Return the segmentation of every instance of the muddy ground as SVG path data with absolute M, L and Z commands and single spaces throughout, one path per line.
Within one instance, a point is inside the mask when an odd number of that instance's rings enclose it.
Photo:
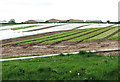
M 0 56 L 0 57 L 4 57 L 17 56 L 33 55 L 34 54 L 45 54 L 45 55 L 49 54 L 53 54 L 66 53 L 78 52 L 80 50 L 93 50 L 97 49 L 95 50 L 100 49 L 111 49 L 118 48 L 118 42 L 120 41 L 116 40 L 100 40 L 96 41 L 93 41 L 81 42 L 77 44 L 74 42 L 70 42 L 57 44 L 55 45 L 51 45 L 51 43 L 43 44 L 37 43 L 33 45 L 31 44 L 14 45 L 4 46 L 2 48 L 2 56 Z M 111 52 L 113 53 L 111 54 L 116 54 L 116 51 L 115 53 Z

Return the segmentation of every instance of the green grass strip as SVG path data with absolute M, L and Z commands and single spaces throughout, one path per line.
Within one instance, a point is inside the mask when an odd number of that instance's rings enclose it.
M 17 28 L 13 28 L 10 30 L 17 30 L 29 28 L 41 26 L 44 26 L 42 25 L 32 25 L 34 26 L 29 26 Z
M 93 32 L 89 34 L 83 36 L 73 39 L 66 41 L 67 42 L 72 42 L 79 41 L 86 38 L 93 36 L 102 32 L 111 28 L 114 28 L 112 27 L 108 27 L 103 29 L 102 29 L 95 32 Z
M 94 37 L 86 40 L 84 41 L 90 41 L 103 39 L 103 38 L 108 36 L 112 34 L 113 33 L 119 29 L 116 27 L 114 27 L 114 28 L 108 31 Z

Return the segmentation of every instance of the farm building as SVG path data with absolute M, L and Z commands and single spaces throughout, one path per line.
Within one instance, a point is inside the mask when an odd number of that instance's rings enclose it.
M 35 20 L 28 20 L 23 23 L 37 23 L 37 21 Z
M 59 22 L 61 20 L 55 19 L 50 19 L 45 22 Z
M 0 22 L 1 23 L 9 23 L 5 20 L 1 21 Z
M 73 19 L 69 19 L 69 22 L 84 22 L 84 20 Z
M 86 22 L 102 22 L 102 20 L 86 20 Z
M 59 20 L 59 22 L 70 22 L 67 20 Z

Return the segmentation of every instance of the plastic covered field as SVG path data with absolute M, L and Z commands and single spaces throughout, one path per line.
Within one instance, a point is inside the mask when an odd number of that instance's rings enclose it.
M 75 23 L 62 25 L 62 23 L 61 24 L 57 23 L 52 23 L 50 24 L 37 24 L 38 25 L 42 25 L 44 26 L 40 26 L 31 28 L 22 29 L 18 30 L 11 30 L 11 28 L 17 28 L 17 26 L 20 27 L 25 26 L 29 26 L 30 24 L 23 25 L 19 25 L 9 26 L 1 27 L 0 30 L 1 28 L 0 33 L 0 37 L 1 35 L 0 40 L 4 40 L 7 39 L 20 37 L 34 35 L 44 33 L 58 31 L 67 30 L 71 30 L 77 27 L 79 27 L 78 29 L 92 28 L 96 28 L 103 27 L 111 26 L 113 24 L 86 24 L 88 23 L 84 24 L 81 24 Z M 51 28 L 50 28 L 39 30 L 33 31 L 29 31 L 30 30 L 38 29 L 48 27 L 49 25 L 50 27 L 51 25 Z M 62 26 L 60 26 L 52 27 L 52 26 L 53 26 L 55 25 L 60 25 Z M 2 30 L 3 28 L 7 30 Z M 32 25 L 36 25 L 35 24 L 31 24 Z M 84 26 L 85 25 L 89 25 L 88 26 Z M 28 31 L 30 32 L 24 32 L 27 31 Z M 81 27 L 79 26 L 83 26 L 83 27 Z

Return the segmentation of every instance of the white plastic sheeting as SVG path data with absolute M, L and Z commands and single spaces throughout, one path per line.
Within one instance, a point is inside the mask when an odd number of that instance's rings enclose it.
M 62 24 L 38 24 L 36 25 L 41 25 L 43 26 L 39 26 L 30 28 L 23 29 L 15 30 L 13 31 L 19 32 L 23 32 L 21 31 L 25 32 L 23 31 L 28 31 L 37 29 L 44 28 L 49 26 L 60 25 Z
M 21 25 L 16 25 L 6 26 L 2 26 L 1 25 L 0 30 L 2 30 L 6 29 L 7 31 L 7 29 L 16 28 L 28 26 L 32 26 L 37 24 L 19 24 Z
M 114 24 L 91 24 L 91 25 L 80 28 L 78 29 L 82 29 L 91 28 L 96 28 L 105 27 L 113 25 Z
M 51 24 L 41 24 L 39 25 L 43 25 L 45 26 L 41 26 L 32 28 L 23 29 L 19 30 L 11 30 L 8 28 L 16 28 L 16 26 L 10 26 L 6 27 L 9 29 L 7 30 L 0 30 L 0 40 L 4 40 L 7 39 L 20 37 L 32 35 L 44 33 L 48 32 L 59 31 L 66 30 L 70 30 L 74 28 L 79 26 L 88 25 L 87 23 L 85 24 L 81 24 L 75 23 L 67 24 L 62 26 L 58 26 L 51 28 L 40 30 L 28 32 L 22 32 L 24 31 L 33 30 L 34 29 L 43 28 L 47 26 L 59 25 L 58 24 L 60 23 L 55 23 L 57 24 L 53 23 Z M 89 24 L 91 25 L 87 26 L 79 28 L 79 29 L 94 28 L 105 27 L 113 25 L 114 24 Z M 3 28 L 2 26 L 1 28 Z M 4 28 L 6 28 L 5 26 Z
M 19 30 L 11 30 L 9 29 L 9 30 L 2 30 L 2 31 L 0 31 L 0 35 L 1 37 L 0 37 L 0 40 L 10 39 L 10 38 L 17 38 L 17 37 L 22 37 L 23 36 L 35 35 L 36 34 L 46 33 L 46 32 L 61 31 L 61 30 L 69 30 L 79 26 L 81 26 L 86 24 L 67 24 L 67 25 L 63 25 L 63 26 L 57 26 L 58 27 L 48 28 L 48 29 L 38 30 L 38 31 L 31 31 L 31 32 L 22 32 L 23 30 L 21 30 L 19 31 Z M 39 28 L 43 28 L 42 26 L 40 27 Z M 56 25 L 56 24 L 53 24 Z M 51 25 L 50 26 L 51 26 Z M 38 28 L 38 27 L 37 27 Z M 28 30 L 29 30 L 29 29 Z M 27 30 L 26 31 L 27 31 Z

